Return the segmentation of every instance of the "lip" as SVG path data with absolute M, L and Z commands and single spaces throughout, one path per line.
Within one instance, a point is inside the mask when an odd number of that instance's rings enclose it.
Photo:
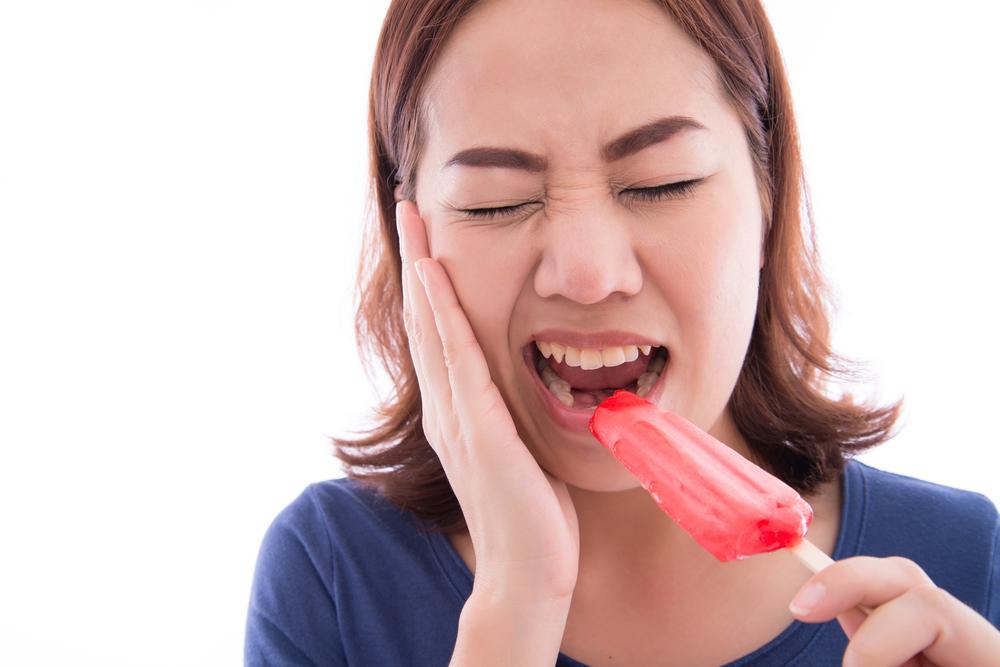
M 547 388 L 542 381 L 534 365 L 534 343 L 524 346 L 522 356 L 527 367 L 528 372 L 550 419 L 563 429 L 573 433 L 581 433 L 593 437 L 589 430 L 589 421 L 595 410 L 596 406 L 584 408 L 570 408 L 561 403 Z M 667 364 L 656 383 L 644 399 L 657 404 L 662 395 L 669 366 L 669 355 Z
M 555 342 L 569 345 L 582 349 L 592 349 L 632 344 L 639 345 L 661 346 L 666 347 L 664 342 L 655 340 L 641 334 L 624 330 L 608 330 L 592 332 L 577 331 L 564 328 L 547 328 L 533 334 L 528 342 L 538 341 Z

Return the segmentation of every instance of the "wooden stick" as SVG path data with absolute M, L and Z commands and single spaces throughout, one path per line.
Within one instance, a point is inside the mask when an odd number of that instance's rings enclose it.
M 799 543 L 789 549 L 813 574 L 817 573 L 835 562 L 831 558 L 808 540 L 803 538 Z
M 835 561 L 804 537 L 799 543 L 789 549 L 813 574 L 817 573 L 835 562 Z M 867 615 L 872 614 L 872 609 L 864 605 L 857 605 L 857 608 Z

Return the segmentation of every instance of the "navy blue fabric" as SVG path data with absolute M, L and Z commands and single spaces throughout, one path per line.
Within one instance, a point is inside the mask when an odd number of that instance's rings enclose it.
M 255 666 L 447 666 L 454 646 L 460 613 L 472 587 L 472 574 L 444 535 L 427 532 L 413 514 L 397 508 L 369 488 L 345 478 L 314 483 L 276 517 L 263 539 L 254 575 L 245 634 L 245 664 Z M 1000 520 L 995 506 L 984 496 L 882 471 L 852 460 L 843 477 L 843 513 L 834 557 L 901 555 L 916 561 L 936 583 L 1000 627 Z M 847 639 L 835 621 L 819 625 L 794 622 L 770 642 L 725 667 L 797 665 L 812 667 L 839 666 Z M 559 654 L 557 666 L 587 667 L 568 656 Z

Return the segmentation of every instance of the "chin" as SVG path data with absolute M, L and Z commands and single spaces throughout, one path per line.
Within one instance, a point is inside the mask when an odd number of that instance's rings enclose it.
M 639 481 L 608 452 L 602 449 L 603 456 L 585 457 L 568 460 L 564 457 L 550 465 L 539 462 L 540 467 L 547 473 L 571 486 L 585 491 L 610 493 L 626 491 L 641 487 Z

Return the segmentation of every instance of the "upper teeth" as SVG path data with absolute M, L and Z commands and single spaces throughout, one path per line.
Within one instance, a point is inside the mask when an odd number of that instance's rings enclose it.
M 554 357 L 556 361 L 574 367 L 580 367 L 585 370 L 591 370 L 603 367 L 614 367 L 637 359 L 640 351 L 648 355 L 653 347 L 649 345 L 630 345 L 610 347 L 598 349 L 583 349 L 555 342 L 535 341 L 537 347 L 545 358 Z

